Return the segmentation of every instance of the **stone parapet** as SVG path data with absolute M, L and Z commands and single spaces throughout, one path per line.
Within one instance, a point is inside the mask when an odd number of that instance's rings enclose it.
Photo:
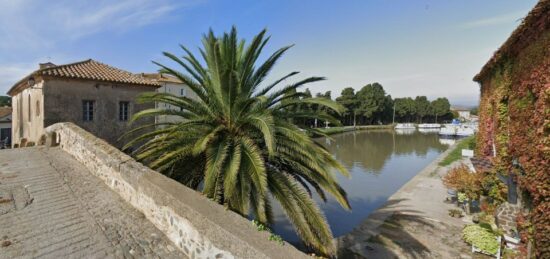
M 148 168 L 109 144 L 86 131 L 71 123 L 57 123 L 46 128 L 48 139 L 47 143 L 51 145 L 59 145 L 61 149 L 70 154 L 121 196 L 125 200 L 140 211 L 180 249 L 191 258 L 308 258 L 308 256 L 287 243 L 281 245 L 277 242 L 269 241 L 269 234 L 265 232 L 259 232 L 248 220 L 216 203 L 211 201 L 199 193 L 159 173 Z

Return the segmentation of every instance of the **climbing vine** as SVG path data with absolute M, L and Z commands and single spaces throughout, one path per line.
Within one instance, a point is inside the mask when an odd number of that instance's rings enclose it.
M 550 31 L 547 31 L 535 41 L 522 45 L 527 47 L 510 51 L 511 55 L 502 58 L 500 64 L 494 67 L 490 75 L 482 80 L 480 107 L 480 130 L 477 141 L 477 153 L 491 158 L 495 149 L 496 155 L 493 159 L 494 173 L 508 174 L 518 181 L 520 187 L 525 193 L 522 197 L 530 212 L 518 218 L 518 229 L 524 241 L 530 240 L 534 243 L 537 256 L 541 258 L 550 258 L 550 199 L 550 47 Z M 515 166 L 513 161 L 518 161 Z

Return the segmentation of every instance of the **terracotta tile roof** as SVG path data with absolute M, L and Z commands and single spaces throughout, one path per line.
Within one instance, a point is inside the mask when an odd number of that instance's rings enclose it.
M 544 32 L 550 28 L 550 0 L 540 0 L 524 19 L 520 25 L 515 29 L 511 35 L 499 49 L 494 54 L 490 60 L 486 63 L 478 74 L 474 77 L 474 81 L 480 82 L 484 76 L 492 70 L 500 61 L 503 57 L 516 55 L 513 52 L 524 47 L 538 37 Z
M 32 76 L 54 77 L 67 78 L 89 80 L 137 85 L 142 85 L 156 87 L 161 87 L 158 82 L 130 72 L 104 64 L 100 62 L 90 59 L 82 61 L 68 64 L 60 65 L 47 64 L 42 68 L 35 71 L 18 82 L 8 91 L 8 94 L 12 96 L 16 94 L 21 90 L 26 89 L 25 82 Z
M 165 82 L 182 84 L 182 83 L 178 78 L 168 75 L 160 73 L 141 73 L 140 76 L 144 77 L 151 80 L 158 82 Z
M 159 86 L 158 83 L 143 77 L 131 73 L 99 62 L 91 59 L 83 61 L 64 65 L 62 65 L 44 68 L 37 71 L 38 75 L 60 77 L 81 79 L 85 79 L 111 82 L 144 85 Z
M 10 107 L 0 107 L 0 118 L 10 115 L 11 115 L 12 111 L 12 108 Z

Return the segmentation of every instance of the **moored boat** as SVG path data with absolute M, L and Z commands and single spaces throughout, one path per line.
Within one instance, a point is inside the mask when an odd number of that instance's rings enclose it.
M 420 124 L 419 123 L 418 128 L 431 129 L 437 129 L 441 128 L 441 124 L 435 123 L 422 123 L 424 124 Z
M 395 129 L 416 129 L 415 124 L 411 123 L 400 123 L 395 126 Z

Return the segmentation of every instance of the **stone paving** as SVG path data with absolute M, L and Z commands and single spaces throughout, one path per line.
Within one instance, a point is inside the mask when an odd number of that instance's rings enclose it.
M 58 148 L 33 147 L 9 150 L 0 150 L 0 258 L 186 258 L 163 234 L 139 212 L 125 202 L 120 197 L 69 155 Z

